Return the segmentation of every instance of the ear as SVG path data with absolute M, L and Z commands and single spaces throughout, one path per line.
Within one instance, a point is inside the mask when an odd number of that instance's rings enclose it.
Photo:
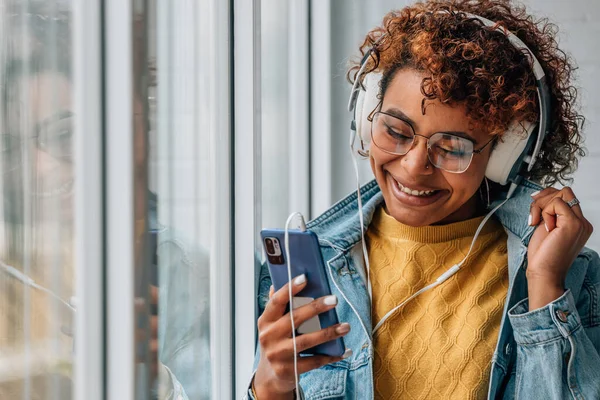
M 526 158 L 528 151 L 535 140 L 535 135 L 531 135 L 536 129 L 536 123 L 525 121 L 513 121 L 506 132 L 502 134 L 492 151 L 487 166 L 485 176 L 489 179 L 502 185 L 507 184 L 510 179 L 514 178 L 521 168 L 522 164 Z

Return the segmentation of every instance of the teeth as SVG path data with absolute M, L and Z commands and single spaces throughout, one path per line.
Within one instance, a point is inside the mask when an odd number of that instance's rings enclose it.
M 400 190 L 410 195 L 415 196 L 428 196 L 434 193 L 436 191 L 434 190 L 423 191 L 413 190 L 404 186 L 398 182 L 397 183 Z

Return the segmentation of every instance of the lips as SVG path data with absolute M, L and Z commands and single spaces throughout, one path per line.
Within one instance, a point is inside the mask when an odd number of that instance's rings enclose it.
M 391 187 L 391 190 L 394 197 L 401 203 L 408 206 L 418 206 L 416 207 L 426 206 L 435 203 L 447 193 L 447 190 L 431 188 L 418 185 L 409 186 L 400 182 L 390 174 L 388 174 L 388 182 Z
M 408 188 L 399 183 L 398 184 L 399 188 L 404 192 L 410 195 L 415 196 L 427 196 L 431 195 L 436 192 L 434 191 L 436 190 L 421 190 L 421 191 Z
M 394 182 L 400 190 L 409 195 L 416 196 L 428 196 L 434 194 L 440 190 L 433 188 L 429 188 L 418 185 L 413 185 L 405 184 L 401 182 L 396 178 L 392 176 L 392 179 L 396 182 Z

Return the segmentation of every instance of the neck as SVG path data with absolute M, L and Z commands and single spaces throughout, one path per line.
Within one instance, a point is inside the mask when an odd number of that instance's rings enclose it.
M 486 209 L 478 195 L 476 192 L 470 199 L 457 210 L 443 219 L 431 225 L 443 225 L 456 222 L 462 221 L 481 216 L 486 214 Z

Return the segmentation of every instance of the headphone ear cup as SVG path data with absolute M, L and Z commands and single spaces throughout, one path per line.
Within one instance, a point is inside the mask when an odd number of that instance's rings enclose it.
M 487 166 L 485 176 L 491 180 L 502 185 L 506 185 L 519 171 L 527 152 L 535 140 L 533 133 L 537 127 L 536 123 L 525 121 L 513 121 L 506 132 L 500 138 L 490 156 Z
M 371 123 L 368 119 L 369 115 L 377 106 L 379 102 L 377 96 L 379 92 L 379 85 L 382 75 L 381 73 L 371 72 L 365 76 L 363 83 L 365 90 L 361 89 L 358 95 L 355 110 L 356 133 L 359 140 L 365 145 L 370 143 L 371 137 L 370 131 L 371 129 Z

